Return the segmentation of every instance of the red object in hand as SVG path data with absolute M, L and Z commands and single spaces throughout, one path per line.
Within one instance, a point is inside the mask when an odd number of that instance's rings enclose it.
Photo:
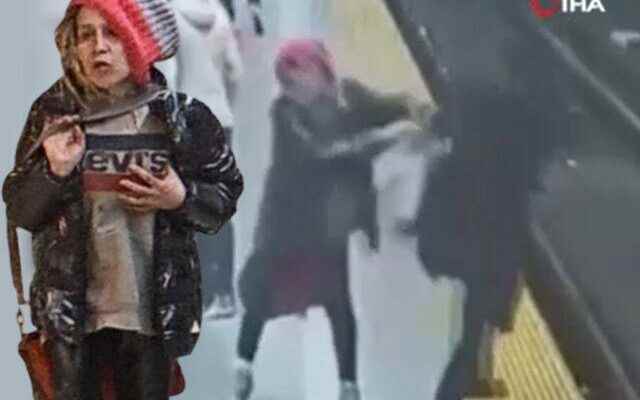
M 129 195 L 134 195 L 134 193 L 121 186 L 120 182 L 125 179 L 143 186 L 149 187 L 149 185 L 141 178 L 134 174 L 109 174 L 86 172 L 82 176 L 83 182 L 83 187 L 85 192 L 93 192 L 97 191 L 108 192 L 114 192 L 123 193 Z M 157 177 L 161 176 L 155 175 Z

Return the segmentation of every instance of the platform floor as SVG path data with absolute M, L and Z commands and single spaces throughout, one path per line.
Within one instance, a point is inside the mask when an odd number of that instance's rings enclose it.
M 496 347 L 496 376 L 504 380 L 509 390 L 509 399 L 514 400 L 582 400 L 583 397 L 560 353 L 546 324 L 539 312 L 529 291 L 525 289 L 518 306 L 514 330 L 511 334 L 503 335 L 498 339 Z

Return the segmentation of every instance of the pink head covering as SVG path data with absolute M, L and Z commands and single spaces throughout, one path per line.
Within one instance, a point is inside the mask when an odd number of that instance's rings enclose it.
M 290 72 L 299 67 L 300 64 L 311 62 L 320 68 L 323 72 L 329 86 L 335 86 L 336 80 L 336 75 L 332 55 L 321 41 L 313 39 L 293 39 L 284 43 L 279 50 L 275 63 L 275 71 L 277 79 L 283 86 L 287 86 L 291 80 Z

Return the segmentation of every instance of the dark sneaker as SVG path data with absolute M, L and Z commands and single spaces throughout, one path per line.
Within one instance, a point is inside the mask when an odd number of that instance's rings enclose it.
M 247 366 L 240 366 L 235 369 L 234 384 L 235 400 L 248 400 L 250 397 L 254 387 L 252 369 Z

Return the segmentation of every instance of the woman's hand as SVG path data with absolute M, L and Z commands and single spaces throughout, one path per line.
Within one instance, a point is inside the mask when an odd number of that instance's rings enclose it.
M 75 116 L 63 116 L 65 117 L 52 118 L 48 117 L 45 122 L 42 134 L 47 137 L 43 142 L 43 147 L 52 173 L 59 177 L 63 177 L 67 176 L 71 173 L 82 158 L 85 150 L 85 135 L 77 123 L 79 117 Z
M 135 177 L 140 179 L 144 184 L 137 183 L 129 179 L 124 179 L 120 181 L 120 185 L 127 190 L 127 194 L 119 194 L 120 200 L 124 202 L 126 208 L 140 213 L 144 213 L 159 210 L 173 210 L 179 208 L 184 202 L 186 195 L 186 189 L 183 183 L 172 167 L 168 165 L 166 174 L 161 178 L 155 176 L 137 165 L 130 166 L 130 171 Z
M 413 96 L 407 96 L 407 106 L 409 113 L 410 119 L 423 128 L 429 128 L 431 120 L 437 109 L 433 104 L 425 100 L 423 100 Z

